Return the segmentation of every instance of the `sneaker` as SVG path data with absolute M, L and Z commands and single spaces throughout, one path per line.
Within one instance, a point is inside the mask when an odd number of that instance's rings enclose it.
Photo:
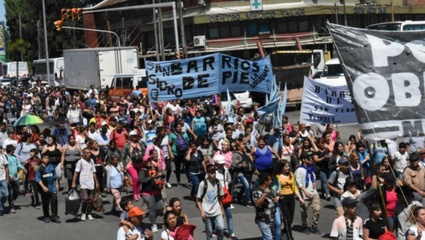
M 50 223 L 50 218 L 48 217 L 46 217 L 42 220 L 46 223 Z
M 40 204 L 36 204 L 38 205 L 35 205 L 35 209 L 40 209 Z
M 12 213 L 16 213 L 16 210 L 14 206 L 11 206 L 10 211 Z
M 251 203 L 253 202 L 248 202 L 246 206 L 246 207 L 250 208 L 254 208 L 255 206 Z
M 318 226 L 312 226 L 310 230 L 311 232 L 317 235 L 321 235 L 321 233 L 317 227 Z
M 303 229 L 303 233 L 307 235 L 311 234 L 310 233 L 310 229 L 308 227 L 304 227 Z
M 83 213 L 81 216 L 81 221 L 86 221 L 86 214 Z
M 171 184 L 167 182 L 166 184 L 166 188 L 168 188 L 168 189 L 172 187 L 172 185 Z
M 156 224 L 153 224 L 151 229 L 153 233 L 158 232 L 158 228 Z
M 230 209 L 234 209 L 234 208 L 233 204 L 230 204 Z
M 325 198 L 328 202 L 329 200 L 330 202 L 331 198 L 330 194 L 325 194 Z
M 229 239 L 236 239 L 235 234 L 233 232 L 229 237 Z
M 57 216 L 52 218 L 52 222 L 57 223 L 61 223 L 60 217 Z
M 92 215 L 91 214 L 87 214 L 87 219 L 91 221 L 95 220 L 94 219 Z

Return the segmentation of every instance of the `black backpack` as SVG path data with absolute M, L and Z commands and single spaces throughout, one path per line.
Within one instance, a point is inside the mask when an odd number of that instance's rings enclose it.
M 130 145 L 130 155 L 132 162 L 133 165 L 139 165 L 143 163 L 143 154 L 140 148 L 136 147 L 135 149 L 134 147 Z

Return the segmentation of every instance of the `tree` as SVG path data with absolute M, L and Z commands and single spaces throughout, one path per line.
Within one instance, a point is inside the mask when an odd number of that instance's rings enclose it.
M 38 43 L 40 40 L 44 49 L 43 17 L 42 12 L 42 0 L 5 0 L 5 5 L 7 25 L 7 29 L 9 36 L 6 46 L 6 50 L 11 61 L 16 60 L 20 60 L 20 52 L 16 49 L 23 49 L 24 61 L 31 61 L 38 58 Z M 78 31 L 75 32 L 75 40 L 73 32 L 68 30 L 59 32 L 56 31 L 53 22 L 61 18 L 61 8 L 77 8 L 85 6 L 88 4 L 96 4 L 102 0 L 63 0 L 59 1 L 55 0 L 45 0 L 47 29 L 47 38 L 49 45 L 49 57 L 59 57 L 63 55 L 62 50 L 72 48 L 75 43 L 75 48 L 84 47 L 84 32 Z M 19 20 L 19 15 L 21 15 L 21 24 L 22 38 L 20 41 Z M 74 26 L 73 20 L 66 20 L 64 25 Z M 75 22 L 75 27 L 82 27 L 82 22 Z M 39 29 L 36 27 L 39 20 L 41 24 Z M 44 56 L 44 50 L 42 55 Z

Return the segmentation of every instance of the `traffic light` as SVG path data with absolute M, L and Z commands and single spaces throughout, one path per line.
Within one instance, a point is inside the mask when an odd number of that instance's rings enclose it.
M 54 24 L 56 28 L 57 31 L 61 31 L 63 23 L 63 21 L 62 20 L 58 20 L 54 22 Z
M 76 19 L 77 15 L 77 8 L 72 8 L 72 20 L 74 21 Z
M 77 17 L 78 21 L 80 21 L 82 17 L 82 8 L 77 8 Z
M 61 9 L 61 15 L 62 21 L 67 19 L 68 15 L 67 17 L 67 9 Z
M 66 11 L 67 15 L 67 19 L 69 19 L 72 15 L 72 10 L 71 9 L 67 9 Z

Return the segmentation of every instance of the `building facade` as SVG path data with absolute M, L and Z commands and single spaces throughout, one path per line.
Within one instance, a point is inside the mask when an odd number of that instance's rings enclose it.
M 186 50 L 189 56 L 212 52 L 222 52 L 244 58 L 253 58 L 258 51 L 258 43 L 268 52 L 284 49 L 332 49 L 332 40 L 326 29 L 326 22 L 363 28 L 374 23 L 396 20 L 425 20 L 425 1 L 417 0 L 307 0 L 303 1 L 289 0 L 256 0 L 244 1 L 222 0 L 182 0 L 182 14 L 184 22 L 184 27 Z M 140 58 L 153 58 L 160 52 L 164 54 L 166 59 L 175 58 L 175 50 L 182 50 L 183 44 L 176 48 L 175 41 L 175 30 L 171 8 L 126 10 L 120 11 L 107 11 L 116 8 L 154 3 L 147 0 L 105 0 L 92 8 L 98 10 L 106 10 L 107 12 L 85 14 L 85 27 L 114 31 L 120 35 L 122 45 L 130 46 L 140 46 Z M 86 45 L 91 47 L 106 46 L 113 44 L 112 36 L 92 32 L 86 36 Z M 182 36 L 180 26 L 178 30 L 180 45 Z M 163 31 L 155 31 L 155 29 L 161 29 L 161 24 Z

